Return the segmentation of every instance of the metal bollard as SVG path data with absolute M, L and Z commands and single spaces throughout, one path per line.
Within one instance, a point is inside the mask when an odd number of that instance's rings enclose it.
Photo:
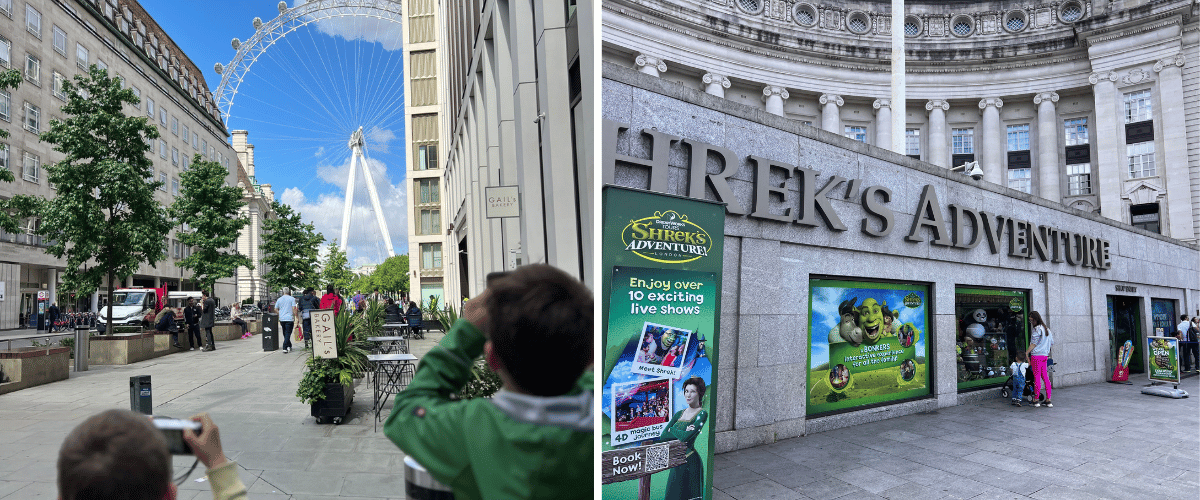
M 408 455 L 404 457 L 405 472 L 405 491 L 407 499 L 416 500 L 453 500 L 454 496 L 452 490 L 432 477 L 425 468 Z
M 151 376 L 147 375 L 130 377 L 130 398 L 131 410 L 137 412 L 147 415 L 153 415 L 151 380 Z
M 75 341 L 74 348 L 74 368 L 76 372 L 88 371 L 88 358 L 90 351 L 90 332 L 88 326 L 83 324 L 77 324 L 74 331 L 74 337 Z

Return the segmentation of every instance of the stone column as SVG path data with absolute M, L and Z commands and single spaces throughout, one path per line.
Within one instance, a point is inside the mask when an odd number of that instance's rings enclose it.
M 1059 101 L 1060 96 L 1053 91 L 1036 94 L 1033 101 L 1038 107 L 1038 160 L 1036 166 L 1038 185 L 1038 195 L 1050 201 L 1061 202 L 1060 178 L 1062 171 L 1058 161 L 1058 132 L 1060 128 L 1057 117 L 1055 103 Z
M 1159 95 L 1158 102 L 1162 103 L 1161 113 L 1162 149 L 1164 183 L 1167 188 L 1167 224 L 1162 225 L 1164 235 L 1183 240 L 1196 238 L 1191 209 L 1192 205 L 1189 192 L 1190 179 L 1188 166 L 1182 70 L 1185 60 L 1182 54 L 1177 55 L 1158 61 L 1152 68 L 1160 76 L 1157 88 Z
M 821 128 L 827 131 L 841 135 L 844 133 L 841 126 L 840 113 L 840 106 L 844 105 L 844 101 L 841 96 L 832 94 L 824 94 L 820 96 L 819 101 L 823 106 L 822 111 L 822 124 Z
M 1091 75 L 1088 80 L 1094 87 L 1096 122 L 1093 128 L 1096 134 L 1095 141 L 1098 156 L 1092 163 L 1092 182 L 1094 193 L 1099 194 L 1101 215 L 1107 218 L 1124 222 L 1121 198 L 1121 179 L 1128 177 L 1124 149 L 1125 144 L 1123 111 L 1117 101 L 1115 82 L 1119 77 L 1114 72 L 1099 72 Z
M 52 304 L 58 302 L 57 293 L 58 277 L 59 273 L 58 270 L 52 268 L 47 270 L 48 290 L 48 295 L 49 299 L 47 305 L 47 309 L 51 303 Z M 60 310 L 64 309 L 60 305 Z
M 709 72 L 703 75 L 702 80 L 705 85 L 705 92 L 718 97 L 724 98 L 725 89 L 730 88 L 731 84 L 730 80 L 726 77 L 722 75 Z
M 877 99 L 873 102 L 873 106 L 877 111 L 875 125 L 875 145 L 881 148 L 890 150 L 891 142 L 891 110 L 890 99 Z
M 1006 185 L 1003 169 L 1004 135 L 1000 125 L 999 109 L 1003 107 L 1002 98 L 983 98 L 978 105 L 983 111 L 982 127 L 983 151 L 981 157 L 980 166 L 984 171 L 984 179 L 988 182 L 1000 185 Z
M 927 102 L 925 106 L 929 114 L 929 132 L 927 161 L 943 168 L 951 168 L 951 160 L 945 113 L 949 108 L 948 101 L 936 99 Z
M 644 54 L 639 54 L 635 60 L 635 64 L 641 72 L 657 77 L 663 72 L 667 72 L 667 67 L 665 63 L 662 59 Z
M 786 88 L 769 85 L 763 88 L 763 99 L 765 104 L 765 108 L 768 113 L 780 116 L 784 116 L 783 106 L 784 100 L 788 99 L 790 95 Z

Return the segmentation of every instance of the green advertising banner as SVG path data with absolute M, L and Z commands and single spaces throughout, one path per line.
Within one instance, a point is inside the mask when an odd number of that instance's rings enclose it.
M 1172 337 L 1148 337 L 1148 353 L 1149 361 L 1147 373 L 1150 380 L 1155 381 L 1179 383 L 1180 378 L 1178 340 Z
M 920 285 L 818 279 L 810 281 L 809 362 L 807 415 L 813 415 L 865 405 L 918 397 L 930 394 L 927 335 L 929 330 L 928 286 Z
M 713 406 L 715 398 L 724 215 L 723 206 L 709 202 L 608 186 L 604 189 L 603 252 L 603 327 L 602 464 L 603 498 L 626 500 L 712 499 Z

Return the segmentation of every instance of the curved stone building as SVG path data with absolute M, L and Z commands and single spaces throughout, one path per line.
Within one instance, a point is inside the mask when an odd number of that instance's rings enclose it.
M 891 143 L 891 113 L 905 113 L 906 155 L 946 168 L 977 160 L 986 180 L 1187 242 L 1200 238 L 1200 2 L 1193 0 L 921 1 L 907 2 L 904 22 L 907 90 L 904 106 L 890 102 L 891 6 L 889 1 L 753 0 L 609 0 L 602 3 L 602 59 L 883 148 Z

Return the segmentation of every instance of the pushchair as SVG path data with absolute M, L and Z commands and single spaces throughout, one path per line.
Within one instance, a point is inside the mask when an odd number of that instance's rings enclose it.
M 1025 370 L 1025 383 L 1020 399 L 1024 402 L 1032 402 L 1035 388 L 1034 384 L 1032 366 L 1027 366 Z M 1009 400 L 1013 399 L 1012 394 L 1014 377 L 1010 375 L 1001 389 L 1000 393 L 1002 397 Z

